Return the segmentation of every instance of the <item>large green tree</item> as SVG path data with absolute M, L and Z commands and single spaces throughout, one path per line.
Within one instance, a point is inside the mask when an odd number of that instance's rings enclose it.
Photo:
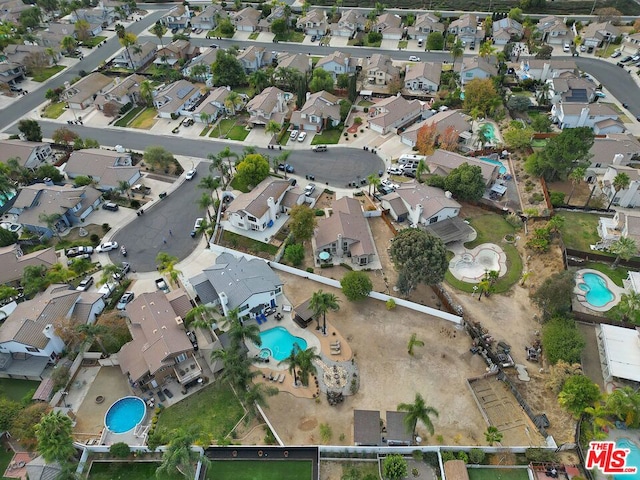
M 366 272 L 360 271 L 350 271 L 344 276 L 340 282 L 343 293 L 347 298 L 348 300 L 357 301 L 367 298 L 373 287 L 371 280 Z
M 571 305 L 572 294 L 575 284 L 572 272 L 567 271 L 563 271 L 555 274 L 545 280 L 532 295 L 532 300 L 540 309 L 545 320 L 557 315 L 561 315 L 570 311 Z
M 384 458 L 382 467 L 384 480 L 400 480 L 408 477 L 408 466 L 407 462 L 401 454 L 390 454 Z
M 466 201 L 475 202 L 479 201 L 482 197 L 486 189 L 485 181 L 482 175 L 482 171 L 480 167 L 476 165 L 470 165 L 466 162 L 461 165 L 450 172 L 445 179 L 444 185 L 446 190 L 451 191 L 456 198 Z
M 435 408 L 428 406 L 420 393 L 416 393 L 415 398 L 413 403 L 402 403 L 397 406 L 397 411 L 402 411 L 407 413 L 404 420 L 407 431 L 415 435 L 418 421 L 421 421 L 425 426 L 430 435 L 434 435 L 434 427 L 430 417 L 433 416 L 438 417 L 439 413 Z
M 592 129 L 587 127 L 565 128 L 559 135 L 550 138 L 543 150 L 532 155 L 525 161 L 525 170 L 532 175 L 542 176 L 549 181 L 567 178 L 571 170 L 587 161 L 590 156 L 589 152 L 594 142 L 594 134 Z
M 246 83 L 246 75 L 243 67 L 237 57 L 226 51 L 219 51 L 216 56 L 216 60 L 212 65 L 211 71 L 213 76 L 213 83 L 217 86 L 238 86 Z
M 18 129 L 25 137 L 26 141 L 38 142 L 42 142 L 42 131 L 40 126 L 37 121 L 28 119 L 18 121 Z
M 20 236 L 15 232 L 12 232 L 3 228 L 0 228 L 0 247 L 4 247 L 10 245 L 15 244 Z
M 313 74 L 311 79 L 309 83 L 309 90 L 314 93 L 321 91 L 333 92 L 334 88 L 334 82 L 333 78 L 329 72 L 321 68 L 313 69 Z
M 312 237 L 317 224 L 314 210 L 310 208 L 306 203 L 301 205 L 297 205 L 290 210 L 289 214 L 290 218 L 289 222 L 291 231 L 296 242 L 303 242 L 310 239 Z
M 465 84 L 465 92 L 464 107 L 468 112 L 477 111 L 485 117 L 495 112 L 496 108 L 502 104 L 502 98 L 500 94 L 497 90 L 494 82 L 492 78 L 483 79 L 477 78 L 470 81 Z
M 163 147 L 156 145 L 152 145 L 147 147 L 144 151 L 143 158 L 146 163 L 153 167 L 160 168 L 167 168 L 175 160 L 173 155 Z
M 73 440 L 72 433 L 73 425 L 71 419 L 63 413 L 59 411 L 46 414 L 35 427 L 36 436 L 38 443 L 38 451 L 48 463 L 57 462 L 64 463 L 70 459 L 74 455 L 76 451 L 73 445 Z
M 402 229 L 395 238 L 390 251 L 391 258 L 403 279 L 402 293 L 407 294 L 418 284 L 434 285 L 441 282 L 448 267 L 448 262 L 446 256 L 446 249 L 442 241 L 437 237 L 418 228 Z
M 236 166 L 237 176 L 244 184 L 254 187 L 264 180 L 269 174 L 269 161 L 259 154 L 249 154 Z
M 635 240 L 632 238 L 626 237 L 622 237 L 613 243 L 609 248 L 610 252 L 616 255 L 616 259 L 612 265 L 613 268 L 616 268 L 621 260 L 627 261 L 638 254 L 638 247 Z
M 558 397 L 559 404 L 576 417 L 579 417 L 587 407 L 591 406 L 601 398 L 601 393 L 598 386 L 587 377 L 583 375 L 576 375 L 567 379 Z

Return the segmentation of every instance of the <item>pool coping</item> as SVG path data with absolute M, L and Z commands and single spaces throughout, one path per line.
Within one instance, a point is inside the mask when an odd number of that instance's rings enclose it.
M 610 310 L 620 302 L 622 293 L 627 293 L 625 289 L 617 285 L 605 274 L 597 270 L 587 268 L 577 270 L 574 276 L 574 281 L 575 283 L 573 291 L 577 301 L 586 309 L 597 312 L 606 312 Z M 583 274 L 590 273 L 598 275 L 605 280 L 607 287 L 615 297 L 603 306 L 598 307 L 591 304 L 586 300 L 585 292 L 579 288 L 579 284 L 586 284 L 583 280 Z

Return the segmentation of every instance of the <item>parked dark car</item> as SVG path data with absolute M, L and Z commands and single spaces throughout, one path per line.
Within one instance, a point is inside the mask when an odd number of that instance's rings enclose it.
M 289 164 L 285 164 L 281 163 L 278 165 L 278 169 L 281 171 L 285 171 L 288 173 L 294 173 L 294 167 Z
M 411 178 L 416 178 L 416 174 L 412 171 L 411 170 L 407 170 L 404 172 L 404 176 Z
M 194 331 L 188 331 L 187 334 L 188 337 L 193 346 L 194 350 L 194 351 L 198 351 L 199 347 L 198 346 L 198 342 Z
M 102 209 L 110 211 L 116 211 L 120 208 L 119 207 L 116 203 L 111 202 L 107 202 L 102 205 Z

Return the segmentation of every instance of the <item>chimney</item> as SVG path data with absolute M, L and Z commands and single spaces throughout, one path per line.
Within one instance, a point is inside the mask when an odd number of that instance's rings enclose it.
M 267 202 L 269 209 L 269 214 L 270 220 L 275 221 L 277 217 L 276 218 L 277 210 L 276 205 L 273 197 L 268 197 Z
M 412 222 L 414 225 L 418 225 L 420 223 L 420 219 L 422 216 L 424 209 L 423 205 L 419 204 L 417 204 L 413 213 L 412 217 Z
M 614 155 L 613 162 L 614 165 L 622 165 L 622 161 L 624 160 L 624 155 L 619 153 Z
M 54 330 L 52 325 L 51 324 L 47 324 L 42 333 L 47 337 L 47 338 L 52 339 L 54 335 Z
M 284 97 L 282 93 L 277 93 L 277 110 L 279 113 L 283 113 L 285 111 L 284 108 L 285 100 L 284 102 Z
M 181 325 L 183 324 L 183 320 L 180 316 L 176 316 L 175 319 L 175 321 L 177 325 Z

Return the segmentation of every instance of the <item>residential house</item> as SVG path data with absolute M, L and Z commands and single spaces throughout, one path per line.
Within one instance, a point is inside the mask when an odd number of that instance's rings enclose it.
M 263 312 L 264 308 L 277 306 L 277 299 L 282 293 L 283 282 L 264 260 L 255 258 L 249 260 L 243 256 L 237 257 L 229 253 L 223 253 L 217 257 L 214 265 L 204 269 L 202 273 L 188 280 L 194 288 L 203 305 L 220 305 L 226 317 L 230 310 L 238 310 L 239 317 L 251 317 Z
M 376 23 L 372 26 L 372 30 L 382 34 L 383 39 L 400 40 L 404 34 L 404 30 L 402 27 L 402 20 L 399 15 L 388 13 L 378 16 Z
M 114 57 L 113 62 L 115 66 L 121 67 L 136 71 L 145 66 L 153 60 L 156 54 L 157 47 L 155 43 L 148 41 L 135 46 L 131 46 L 127 49 L 123 49 Z
M 272 61 L 272 52 L 267 50 L 263 47 L 257 47 L 252 45 L 237 55 L 237 59 L 239 60 L 246 72 L 250 73 L 260 69 L 266 66 L 271 65 Z
M 236 228 L 248 231 L 264 231 L 272 227 L 277 218 L 284 212 L 281 203 L 287 191 L 293 187 L 290 182 L 272 177 L 268 177 L 249 192 L 238 195 L 228 206 L 226 211 L 229 223 Z
M 613 41 L 616 37 L 620 36 L 621 32 L 619 28 L 614 25 L 611 21 L 606 21 L 608 22 L 591 23 L 586 27 L 582 33 L 583 45 L 596 48 L 603 46 L 604 43 Z
M 181 385 L 198 379 L 202 373 L 202 368 L 194 354 L 194 347 L 188 337 L 183 322 L 183 318 L 174 308 L 180 297 L 187 297 L 186 291 L 179 289 L 170 297 L 159 291 L 141 294 L 126 306 L 125 313 L 128 318 L 127 325 L 131 334 L 132 340 L 124 345 L 117 354 L 119 364 L 122 372 L 127 376 L 130 383 L 139 388 L 156 388 L 172 378 L 177 380 Z
M 75 28 L 73 24 L 65 23 L 50 22 L 43 31 L 41 30 L 34 33 L 35 37 L 36 37 L 35 44 L 46 47 L 60 48 L 61 44 L 63 38 L 69 36 L 76 38 Z
M 70 185 L 61 186 L 42 183 L 22 187 L 9 213 L 18 214 L 18 222 L 28 229 L 49 238 L 55 232 L 41 219 L 41 215 L 61 215 L 53 227 L 60 231 L 77 224 L 84 219 L 100 204 L 102 193 L 90 185 L 76 188 Z
M 170 30 L 175 28 L 184 29 L 189 27 L 192 14 L 188 5 L 180 4 L 182 5 L 177 5 L 161 17 L 160 22 Z
M 564 74 L 570 73 L 574 75 L 578 75 L 578 69 L 576 63 L 571 60 L 540 60 L 530 57 L 521 60 L 520 64 L 512 64 L 516 71 L 518 78 L 522 80 L 527 79 L 532 79 L 540 81 L 546 81 L 550 79 L 559 77 Z
M 370 129 L 384 135 L 400 128 L 408 126 L 418 120 L 422 116 L 426 109 L 423 103 L 418 100 L 407 100 L 399 94 L 398 95 L 387 98 L 370 107 L 367 120 Z
M 0 140 L 0 162 L 6 163 L 10 159 L 17 159 L 20 166 L 30 169 L 35 169 L 45 162 L 51 157 L 52 153 L 51 145 L 49 143 L 24 141 L 18 140 L 8 140 Z
M 100 94 L 111 88 L 115 83 L 114 79 L 99 72 L 93 72 L 82 78 L 72 85 L 68 86 L 61 95 L 61 98 L 66 101 L 70 108 L 76 110 L 83 110 L 92 106 L 95 98 Z
M 218 25 L 219 21 L 227 18 L 228 14 L 220 4 L 209 4 L 201 11 L 195 17 L 191 18 L 191 24 L 192 28 L 207 30 L 214 30 Z
M 328 32 L 328 24 L 327 17 L 324 10 L 316 9 L 311 9 L 308 13 L 297 20 L 296 27 L 304 30 L 305 34 L 308 35 L 325 36 Z
M 140 172 L 138 167 L 133 166 L 130 153 L 121 153 L 121 152 L 96 148 L 73 151 L 63 169 L 70 179 L 75 179 L 76 177 L 83 176 L 91 178 L 95 183 L 96 188 L 102 191 L 106 191 L 119 189 L 120 182 L 127 182 L 131 187 L 141 177 Z
M 137 74 L 133 74 L 123 79 L 116 77 L 111 85 L 97 95 L 93 103 L 98 110 L 104 110 L 104 106 L 108 103 L 115 103 L 118 112 L 124 106 L 128 104 L 135 104 L 141 99 L 140 94 L 140 85 L 148 79 Z
M 334 95 L 325 91 L 321 91 L 314 94 L 308 94 L 308 98 L 302 108 L 293 112 L 291 116 L 291 125 L 300 130 L 311 131 L 315 133 L 319 133 L 326 128 L 336 126 L 341 122 L 340 111 L 340 99 Z
M 252 32 L 258 31 L 260 18 L 261 18 L 261 12 L 253 7 L 247 7 L 238 12 L 231 14 L 231 20 L 237 31 Z
M 595 135 L 611 133 L 622 133 L 626 130 L 624 126 L 620 121 L 618 112 L 608 105 L 599 103 L 590 104 L 586 103 L 569 103 L 559 102 L 552 106 L 551 113 L 553 122 L 557 124 L 560 129 L 568 128 L 587 127 L 593 128 Z
M 476 15 L 471 13 L 465 13 L 458 19 L 450 23 L 447 32 L 454 35 L 465 45 L 473 42 L 480 43 L 484 38 L 485 34 L 484 30 L 478 28 L 478 19 Z
M 366 74 L 369 84 L 382 85 L 386 85 L 391 81 L 399 77 L 400 71 L 398 67 L 394 66 L 391 57 L 387 55 L 377 54 L 373 54 L 367 61 L 366 70 Z
M 548 16 L 539 20 L 538 24 L 536 25 L 536 29 L 541 35 L 541 41 L 553 45 L 561 45 L 566 42 L 571 42 L 573 39 L 573 35 L 569 27 L 562 20 L 555 16 Z
M 176 40 L 167 45 L 158 49 L 156 55 L 155 64 L 165 64 L 173 67 L 180 62 L 184 62 L 185 63 L 189 61 L 200 53 L 199 47 L 192 45 L 190 41 L 186 40 Z
M 350 263 L 360 267 L 368 265 L 377 259 L 377 253 L 368 222 L 364 215 L 361 203 L 355 198 L 345 196 L 333 202 L 332 207 L 332 215 L 319 220 L 313 237 L 314 253 L 316 257 L 323 252 L 330 253 L 336 261 Z M 350 262 L 344 259 L 350 257 Z
M 631 212 L 616 211 L 614 217 L 600 217 L 597 229 L 599 235 L 601 239 L 597 245 L 598 249 L 607 248 L 613 243 L 623 238 L 631 238 L 640 246 L 640 216 Z
M 519 40 L 522 36 L 524 31 L 523 25 L 511 18 L 507 17 L 499 20 L 495 20 L 492 25 L 492 38 L 494 42 L 494 45 L 505 45 L 511 41 Z
M 431 155 L 427 156 L 425 161 L 431 174 L 446 176 L 454 169 L 459 167 L 465 163 L 472 166 L 476 166 L 480 167 L 483 179 L 487 187 L 493 184 L 498 177 L 499 173 L 499 166 L 470 157 L 466 157 L 456 153 L 444 150 L 438 149 Z
M 26 69 L 23 64 L 5 60 L 0 62 L 0 84 L 2 84 L 10 86 L 14 86 L 18 83 L 26 78 Z
M 436 92 L 439 88 L 442 69 L 442 63 L 426 62 L 420 62 L 416 63 L 411 63 L 406 65 L 406 70 L 404 80 L 405 89 L 412 92 Z
M 352 38 L 358 33 L 356 32 L 364 31 L 367 20 L 366 16 L 359 10 L 350 9 L 342 12 L 341 17 L 337 24 L 331 25 L 331 33 L 335 36 Z
M 94 323 L 98 314 L 102 312 L 105 306 L 103 299 L 96 293 L 73 291 L 65 284 L 54 284 L 32 299 L 19 303 L 0 326 L 0 355 L 9 354 L 16 360 L 31 357 L 40 357 L 46 363 L 54 363 L 67 346 L 57 333 L 55 328 L 66 319 L 76 325 L 89 324 Z
M 640 205 L 640 176 L 638 170 L 634 167 L 619 165 L 610 165 L 603 176 L 602 181 L 602 190 L 610 203 L 613 198 L 612 204 L 617 205 L 623 208 L 631 208 Z M 630 178 L 630 183 L 627 188 L 616 190 L 613 183 L 616 176 L 623 173 Z
M 310 71 L 312 67 L 312 63 L 310 58 L 307 54 L 283 52 L 277 56 L 277 64 L 278 68 L 283 68 L 292 69 L 304 74 Z M 275 74 L 277 78 L 278 73 L 276 70 Z
M 622 49 L 627 53 L 636 54 L 640 49 L 640 33 L 636 33 L 625 36 L 623 39 L 622 45 Z
M 591 78 L 578 77 L 570 73 L 567 73 L 555 78 L 549 79 L 546 83 L 550 85 L 549 92 L 549 97 L 552 104 L 560 102 L 569 103 L 588 103 L 596 101 L 596 93 L 597 85 Z
M 458 216 L 461 206 L 458 202 L 454 200 L 449 192 L 414 181 L 402 183 L 396 191 L 383 196 L 381 200 L 381 205 L 383 209 L 388 211 L 392 218 L 398 222 L 408 221 L 412 225 L 430 225 L 446 219 Z
M 205 67 L 205 72 L 199 75 L 198 80 L 205 82 L 208 87 L 213 87 L 213 78 L 211 70 L 211 65 L 216 62 L 218 53 L 221 49 L 216 48 L 214 49 L 209 49 L 192 59 L 182 71 L 183 75 L 187 77 L 193 77 L 192 70 L 195 66 L 201 65 Z
M 223 115 L 233 115 L 238 108 L 237 106 L 229 108 L 230 107 L 224 103 L 231 93 L 231 89 L 228 87 L 217 87 L 209 93 L 209 94 L 193 111 L 191 117 L 198 122 L 205 123 L 206 117 L 204 121 L 202 115 L 203 114 L 209 115 L 208 119 L 210 123 L 216 120 Z M 238 94 L 246 104 L 248 98 L 245 94 Z
M 130 8 L 130 4 L 120 0 L 99 0 L 98 5 L 102 8 L 108 11 L 114 12 L 117 20 L 127 19 L 130 14 L 132 13 L 132 9 Z
M 90 36 L 96 36 L 100 34 L 102 30 L 111 24 L 114 23 L 116 15 L 113 11 L 110 12 L 105 10 L 98 6 L 91 8 L 78 9 L 76 10 L 66 17 L 69 21 L 69 22 L 74 24 L 81 20 L 88 22 L 89 26 L 89 32 Z
M 0 4 L 0 19 L 4 22 L 8 22 L 16 24 L 19 24 L 20 13 L 25 10 L 33 6 L 29 4 L 26 4 L 20 0 L 3 0 Z
M 475 57 L 467 57 L 463 58 L 456 68 L 459 68 L 460 80 L 463 85 L 474 79 L 483 79 L 490 78 L 497 75 L 497 66 L 491 64 L 482 57 L 477 56 Z
M 268 87 L 248 102 L 246 106 L 246 109 L 250 116 L 248 122 L 253 127 L 260 125 L 264 126 L 270 121 L 274 121 L 282 125 L 289 114 L 290 108 L 287 102 L 287 97 L 291 95 L 288 94 L 276 87 Z
M 320 68 L 332 74 L 334 81 L 338 75 L 345 74 L 350 74 L 356 72 L 357 59 L 351 57 L 351 53 L 336 51 L 322 58 L 320 58 L 316 64 L 315 68 Z
M 411 147 L 415 147 L 417 143 L 418 131 L 425 125 L 435 124 L 436 130 L 438 136 L 443 135 L 447 130 L 452 129 L 457 133 L 461 144 L 470 141 L 472 134 L 472 126 L 470 122 L 471 118 L 460 110 L 448 110 L 439 112 L 421 122 L 416 123 L 400 133 L 400 138 L 402 143 Z
M 24 269 L 28 266 L 43 266 L 49 268 L 57 263 L 58 259 L 54 248 L 47 248 L 43 250 L 38 250 L 25 255 L 21 249 L 20 245 L 16 243 L 4 247 L 0 247 L 0 283 L 2 285 L 22 279 Z
M 278 19 L 286 19 L 286 10 L 283 5 L 278 5 L 273 7 L 270 13 L 266 17 L 259 20 L 258 25 L 258 30 L 261 31 L 270 32 L 272 22 Z
M 408 33 L 411 38 L 425 42 L 430 34 L 434 32 L 443 33 L 444 31 L 444 24 L 441 23 L 439 18 L 429 12 L 425 12 L 417 15 L 413 26 L 408 28 Z
M 35 63 L 49 67 L 52 66 L 62 58 L 59 48 L 53 46 L 53 51 L 54 55 L 52 56 L 46 47 L 37 45 L 31 45 L 9 44 L 4 49 L 2 57 L 0 59 L 4 62 L 23 65 L 28 69 L 31 64 Z
M 586 178 L 588 183 L 593 183 L 599 175 L 603 175 L 610 165 L 629 165 L 630 162 L 640 160 L 640 141 L 630 134 L 610 134 L 605 137 L 596 137 L 592 146 L 589 152 L 589 158 L 590 164 L 587 171 Z
M 196 104 L 202 96 L 200 88 L 186 80 L 180 80 L 155 91 L 153 102 L 160 118 L 171 118 L 183 114 L 189 114 L 189 109 L 193 107 L 195 109 Z

